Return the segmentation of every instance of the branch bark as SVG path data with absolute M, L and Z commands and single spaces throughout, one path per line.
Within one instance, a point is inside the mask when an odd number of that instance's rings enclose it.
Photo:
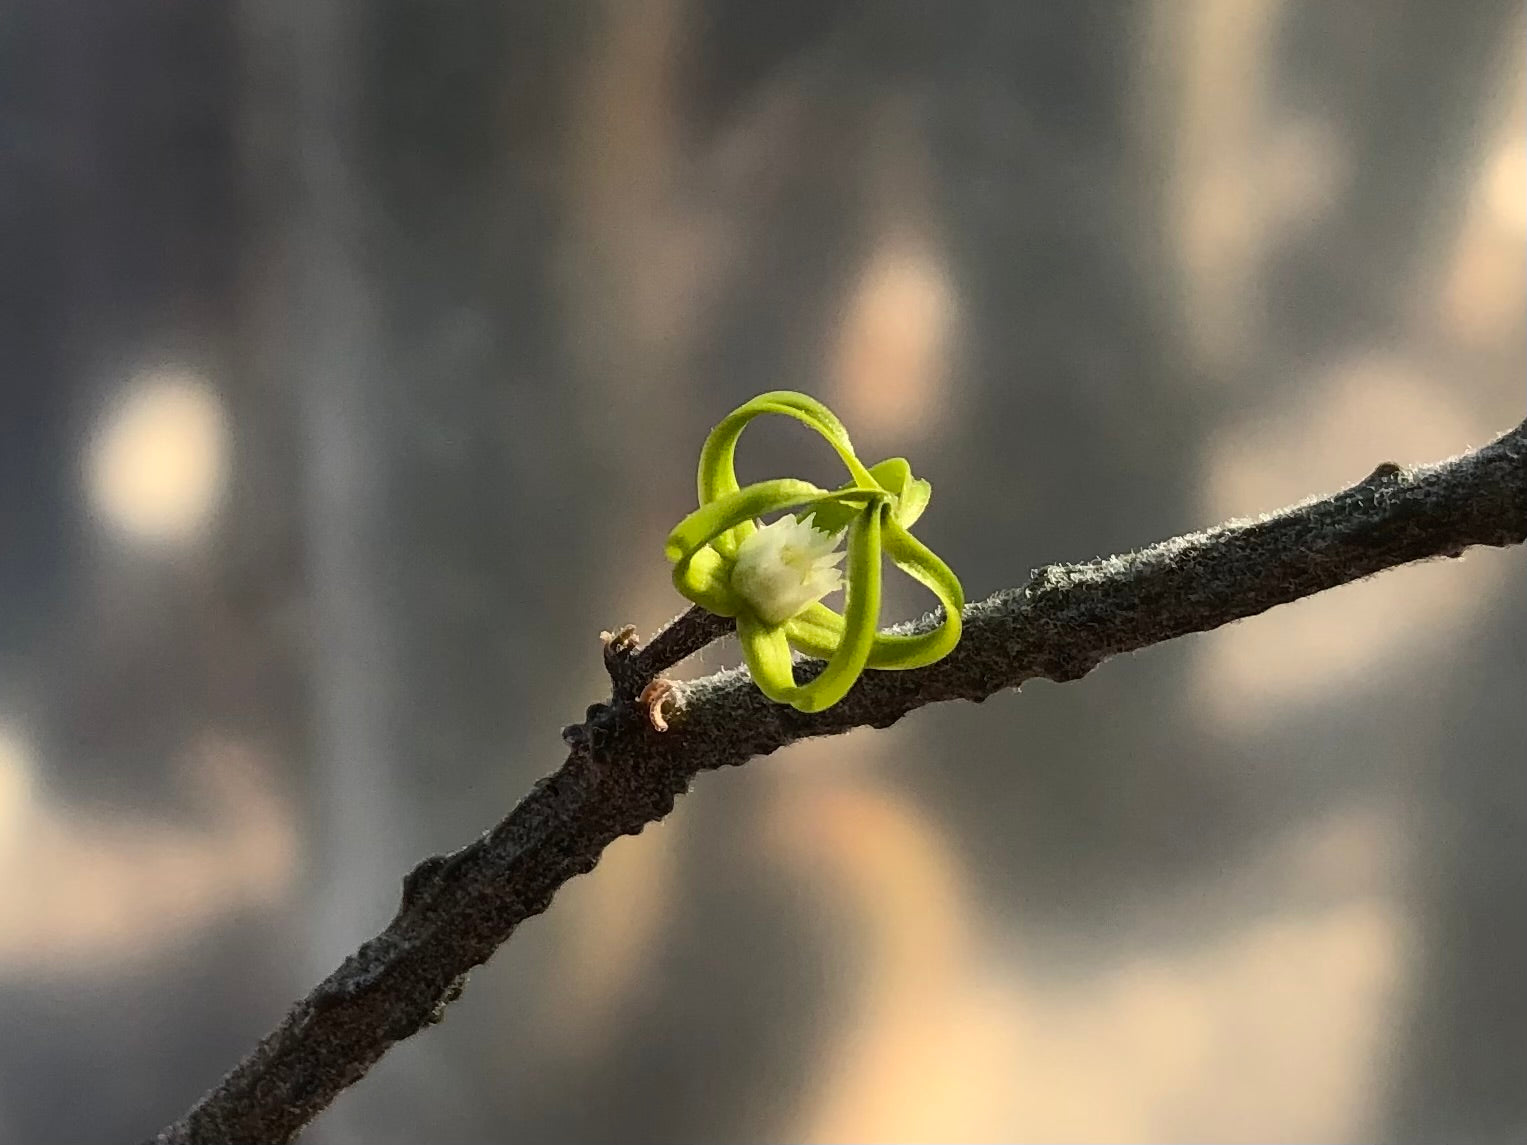
M 563 729 L 571 754 L 556 772 L 540 780 L 502 822 L 456 853 L 427 858 L 406 876 L 396 917 L 293 1008 L 275 1030 L 187 1113 L 152 1139 L 164 1145 L 289 1141 L 394 1044 L 441 1018 L 471 969 L 486 961 L 525 919 L 545 911 L 562 883 L 593 868 L 607 844 L 664 817 L 699 772 L 742 763 L 807 737 L 838 734 L 860 726 L 887 727 L 918 706 L 953 699 L 979 700 L 1033 678 L 1074 681 L 1111 656 L 1222 625 L 1407 562 L 1456 555 L 1474 545 L 1519 545 L 1527 535 L 1527 426 L 1527 421 L 1478 451 L 1422 468 L 1382 464 L 1365 480 L 1337 494 L 1086 564 L 1036 569 L 1025 587 L 1002 591 L 966 609 L 964 637 L 949 658 L 922 670 L 866 673 L 846 699 L 822 713 L 806 714 L 767 701 L 739 668 L 668 689 L 670 730 L 656 730 L 644 689 L 666 669 L 729 630 L 729 623 L 692 608 L 640 650 L 627 629 L 607 639 L 605 656 L 612 680 L 612 702 L 590 706 L 584 723 Z M 802 677 L 821 669 L 817 662 L 802 662 Z M 935 615 L 906 627 L 930 628 Z

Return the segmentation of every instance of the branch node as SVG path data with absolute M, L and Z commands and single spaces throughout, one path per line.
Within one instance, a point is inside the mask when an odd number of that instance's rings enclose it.
M 630 673 L 630 663 L 640 645 L 635 625 L 627 624 L 612 632 L 607 630 L 600 633 L 604 663 L 613 685 L 618 690 Z
M 403 877 L 401 899 L 397 914 L 401 916 L 409 911 L 435 882 L 448 861 L 448 855 L 436 854 L 427 857 L 421 861 Z
M 638 648 L 634 627 L 628 626 L 608 636 L 605 646 L 605 663 L 612 682 L 613 699 L 618 702 L 634 702 L 649 683 L 668 669 L 731 631 L 735 625 L 733 619 L 717 616 L 696 605 L 663 627 L 644 647 Z
M 1390 482 L 1405 471 L 1403 467 L 1392 461 L 1385 461 L 1378 464 L 1370 474 L 1358 484 L 1362 486 L 1377 486 Z

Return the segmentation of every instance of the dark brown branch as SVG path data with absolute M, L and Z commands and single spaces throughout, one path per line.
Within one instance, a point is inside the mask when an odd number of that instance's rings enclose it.
M 1111 656 L 1224 624 L 1410 561 L 1460 554 L 1472 545 L 1518 545 L 1527 533 L 1527 427 L 1526 422 L 1483 449 L 1436 465 L 1409 469 L 1386 464 L 1351 489 L 1258 519 L 1233 522 L 1100 562 L 1042 567 L 1023 588 L 1002 591 L 966 609 L 964 638 L 948 659 L 916 672 L 868 672 L 842 703 L 811 716 L 767 702 L 739 669 L 678 686 L 672 731 L 658 732 L 634 696 L 646 681 L 727 628 L 690 610 L 643 651 L 616 649 L 613 703 L 591 707 L 588 719 L 563 733 L 574 749 L 561 769 L 539 781 L 505 820 L 460 851 L 427 859 L 404 880 L 403 902 L 386 929 L 360 947 L 197 1105 L 155 1139 L 164 1143 L 286 1142 L 370 1068 L 391 1045 L 437 1020 L 472 968 L 487 960 L 522 921 L 545 910 L 562 883 L 593 868 L 607 844 L 665 816 L 698 773 L 761 756 L 803 738 L 891 724 L 918 706 L 950 699 L 979 700 L 1031 678 L 1074 681 Z

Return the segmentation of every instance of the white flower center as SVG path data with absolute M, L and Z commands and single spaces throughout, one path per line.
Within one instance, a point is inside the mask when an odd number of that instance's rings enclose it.
M 842 573 L 836 566 L 847 554 L 836 549 L 844 534 L 830 534 L 788 515 L 758 529 L 740 544 L 731 577 L 732 588 L 746 601 L 760 619 L 771 625 L 781 624 L 842 585 Z

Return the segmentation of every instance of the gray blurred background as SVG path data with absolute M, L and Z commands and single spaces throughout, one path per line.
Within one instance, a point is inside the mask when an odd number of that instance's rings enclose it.
M 563 755 L 557 729 L 605 694 L 596 633 L 632 621 L 648 633 L 679 609 L 661 554 L 664 533 L 692 504 L 693 463 L 708 426 L 758 390 L 800 387 L 836 408 L 868 458 L 905 452 L 936 489 L 920 531 L 979 598 L 1045 562 L 1086 559 L 1340 487 L 1384 460 L 1429 461 L 1483 442 L 1523 417 L 1527 99 L 1522 2 L 1179 0 L 1101 3 L 620 0 L 557 2 L 11 0 L 0 15 L 0 1142 L 131 1141 L 176 1116 L 394 908 L 403 870 L 484 830 Z M 1407 569 L 1106 666 L 1084 681 L 940 710 L 705 777 L 665 823 L 618 844 L 475 976 L 444 1024 L 400 1046 L 308 1132 L 309 1142 L 1108 1141 L 1506 1142 L 1527 1139 L 1527 810 L 1522 551 Z M 792 426 L 759 425 L 744 442 L 744 475 L 836 476 L 820 445 Z M 696 670 L 736 660 L 722 644 Z

